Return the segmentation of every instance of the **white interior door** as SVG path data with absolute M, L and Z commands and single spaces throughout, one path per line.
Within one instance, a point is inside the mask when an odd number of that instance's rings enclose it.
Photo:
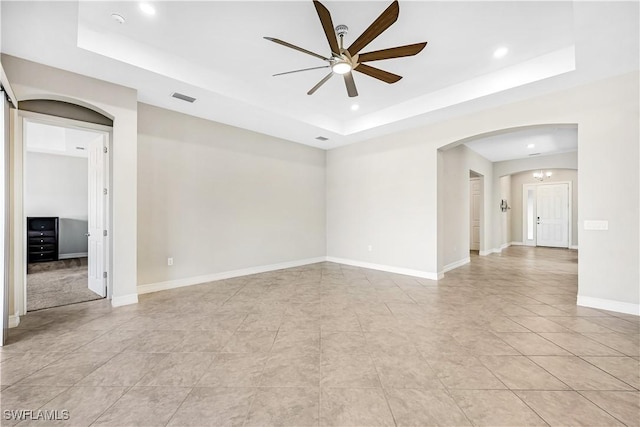
M 479 250 L 480 248 L 481 204 L 482 191 L 480 178 L 471 178 L 470 181 L 470 250 Z
M 569 247 L 569 184 L 546 184 L 537 186 L 537 223 L 536 236 L 537 246 L 562 247 L 566 248 Z
M 88 289 L 103 297 L 106 297 L 106 279 L 104 276 L 104 263 L 105 258 L 104 249 L 105 211 L 105 184 L 104 161 L 105 135 L 100 135 L 89 144 L 88 193 Z

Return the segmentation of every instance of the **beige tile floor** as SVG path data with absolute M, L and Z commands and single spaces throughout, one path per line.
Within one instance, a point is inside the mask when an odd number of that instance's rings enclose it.
M 1 349 L 2 426 L 16 423 L 5 419 L 5 409 L 69 410 L 69 425 L 267 426 L 489 425 L 494 426 L 553 425 L 640 425 L 640 324 L 637 317 L 576 307 L 577 259 L 576 251 L 514 247 L 499 255 L 472 258 L 472 263 L 450 272 L 438 282 L 329 263 L 317 264 L 140 296 L 140 304 L 113 309 L 103 300 L 29 313 L 10 334 L 9 344 Z

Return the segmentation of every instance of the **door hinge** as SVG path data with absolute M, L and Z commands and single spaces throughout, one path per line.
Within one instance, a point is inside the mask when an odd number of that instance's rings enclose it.
M 108 194 L 108 189 L 106 188 L 103 189 L 103 194 L 106 195 Z
M 108 153 L 108 149 L 105 145 L 105 147 L 103 147 L 103 151 L 106 155 Z
M 103 236 L 107 236 L 108 234 L 107 230 L 103 230 Z
M 103 273 L 103 278 L 106 279 L 108 275 L 106 271 L 104 272 Z

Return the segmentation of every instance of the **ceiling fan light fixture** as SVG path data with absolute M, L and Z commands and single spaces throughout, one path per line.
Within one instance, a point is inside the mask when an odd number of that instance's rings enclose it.
M 334 73 L 342 75 L 347 73 L 351 71 L 352 69 L 352 65 L 346 61 L 337 61 L 332 64 L 332 70 Z
M 349 47 L 345 49 L 343 45 L 344 37 L 348 32 L 348 27 L 344 25 L 334 26 L 329 10 L 318 0 L 312 0 L 331 52 L 327 57 L 273 37 L 263 37 L 267 40 L 320 59 L 326 62 L 324 66 L 309 68 L 274 74 L 274 76 L 294 73 L 322 68 L 331 68 L 331 72 L 320 80 L 317 84 L 308 91 L 306 95 L 312 95 L 335 74 L 343 76 L 349 98 L 357 97 L 358 93 L 352 71 L 364 74 L 388 84 L 396 83 L 403 77 L 364 63 L 371 61 L 375 61 L 413 56 L 421 52 L 428 43 L 424 42 L 361 53 L 362 50 L 397 21 L 399 14 L 399 1 L 395 0 L 379 15 Z

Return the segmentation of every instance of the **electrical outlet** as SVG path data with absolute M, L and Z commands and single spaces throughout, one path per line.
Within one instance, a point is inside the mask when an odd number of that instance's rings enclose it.
M 167 258 L 167 264 L 168 266 L 172 266 L 173 265 L 173 261 L 174 261 L 172 257 L 168 257 L 170 258 Z
M 371 252 L 372 252 L 373 248 L 372 245 L 368 245 L 368 251 Z

